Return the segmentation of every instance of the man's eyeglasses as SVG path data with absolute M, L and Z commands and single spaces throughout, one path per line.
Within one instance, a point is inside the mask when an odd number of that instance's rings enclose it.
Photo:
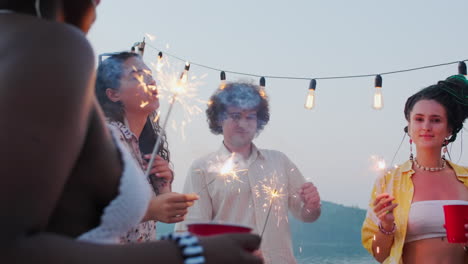
M 236 122 L 238 122 L 243 118 L 244 118 L 248 121 L 257 121 L 257 113 L 244 114 L 240 113 L 227 113 L 227 116 L 232 120 Z

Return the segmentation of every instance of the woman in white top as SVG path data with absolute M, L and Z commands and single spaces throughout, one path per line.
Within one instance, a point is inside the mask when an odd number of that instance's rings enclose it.
M 131 186 L 130 190 L 138 189 L 138 184 L 121 185 L 137 166 L 129 160 L 125 147 L 117 149 L 105 124 L 104 116 L 94 97 L 95 68 L 93 51 L 85 35 L 94 20 L 97 1 L 78 0 L 0 0 L 0 124 L 1 130 L 0 143 L 2 147 L 0 171 L 2 182 L 0 186 L 0 233 L 0 263 L 152 263 L 183 263 L 183 253 L 175 242 L 168 241 L 156 242 L 133 245 L 103 245 L 78 241 L 75 238 L 109 222 L 101 217 L 118 198 L 122 186 Z M 252 234 L 223 236 L 200 240 L 207 263 L 261 263 L 247 251 L 258 248 L 260 239 Z M 147 191 L 140 198 L 147 199 L 151 193 Z M 139 210 L 141 218 L 145 210 Z
M 410 144 L 414 144 L 416 151 L 415 157 L 411 152 L 410 160 L 378 179 L 374 187 L 368 213 L 363 226 L 362 237 L 364 246 L 379 262 L 412 264 L 417 263 L 466 263 L 468 254 L 464 249 L 463 245 L 448 243 L 444 226 L 444 218 L 443 205 L 450 204 L 468 204 L 468 169 L 446 160 L 447 145 L 455 140 L 468 114 L 468 83 L 463 75 L 456 75 L 439 82 L 420 91 L 409 98 L 406 103 L 404 111 L 408 124 L 405 130 L 410 138 Z

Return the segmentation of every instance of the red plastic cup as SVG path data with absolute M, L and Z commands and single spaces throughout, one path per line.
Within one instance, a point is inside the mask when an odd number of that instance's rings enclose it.
M 468 224 L 468 205 L 444 205 L 445 223 L 446 232 L 447 236 L 448 243 L 464 243 L 468 242 L 467 238 L 464 234 L 467 232 L 465 228 L 465 224 Z
M 188 231 L 196 235 L 201 236 L 208 236 L 221 234 L 234 233 L 250 233 L 252 230 L 252 228 L 244 226 L 238 225 L 218 223 L 194 223 L 186 225 L 188 226 Z

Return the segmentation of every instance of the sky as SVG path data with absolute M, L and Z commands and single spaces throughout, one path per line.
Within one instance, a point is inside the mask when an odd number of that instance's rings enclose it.
M 227 1 L 203 0 L 195 1 L 103 0 L 98 8 L 98 18 L 88 37 L 97 54 L 127 50 L 147 34 L 157 37 L 152 41 L 147 37 L 147 43 L 179 58 L 218 69 L 268 76 L 285 76 L 313 78 L 381 73 L 468 59 L 468 38 L 466 27 L 468 4 L 467 0 L 363 1 L 330 0 L 326 1 L 308 0 L 277 1 L 273 0 L 245 0 Z M 402 163 L 409 158 L 409 145 L 407 136 L 397 154 L 398 147 L 404 135 L 403 129 L 406 125 L 402 110 L 406 99 L 418 90 L 457 73 L 457 64 L 383 76 L 384 109 L 378 111 L 371 108 L 374 89 L 374 77 L 326 80 L 317 80 L 316 106 L 312 111 L 304 108 L 309 80 L 291 80 L 266 78 L 266 91 L 270 97 L 271 120 L 254 142 L 258 147 L 279 150 L 288 155 L 307 179 L 316 185 L 323 200 L 366 209 L 372 184 L 379 174 L 371 157 L 380 156 L 389 164 L 396 152 L 395 163 Z M 171 124 L 167 129 L 172 160 L 175 170 L 174 191 L 181 192 L 187 171 L 193 160 L 219 148 L 223 137 L 210 134 L 204 113 L 191 117 L 182 134 L 180 126 L 175 131 Z M 206 77 L 197 81 L 198 97 L 206 101 L 219 84 L 219 71 L 208 69 L 192 64 L 190 71 L 191 76 Z M 451 146 L 451 160 L 468 166 L 468 153 L 461 153 L 468 145 L 468 129 Z M 181 123 L 184 118 L 181 106 L 176 104 L 169 123 Z M 258 84 L 258 78 L 227 73 L 227 81 L 251 81 Z M 147 64 L 156 61 L 157 51 L 147 46 L 144 57 Z M 169 58 L 175 69 L 183 70 L 183 61 Z M 167 112 L 168 104 L 161 102 L 161 121 Z M 207 106 L 199 104 L 204 112 Z

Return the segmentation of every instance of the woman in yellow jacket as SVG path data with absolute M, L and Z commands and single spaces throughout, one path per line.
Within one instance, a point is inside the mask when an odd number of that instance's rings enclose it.
M 407 264 L 422 263 L 467 263 L 468 253 L 464 245 L 448 243 L 444 226 L 443 204 L 468 204 L 468 168 L 457 165 L 445 159 L 448 144 L 455 140 L 459 131 L 463 128 L 463 123 L 468 115 L 468 82 L 463 75 L 456 75 L 423 89 L 409 98 L 406 103 L 404 112 L 408 125 L 405 129 L 410 138 L 411 155 L 408 161 L 377 179 L 372 191 L 368 212 L 362 228 L 362 244 L 380 263 L 403 263 Z M 416 150 L 416 156 L 412 154 L 413 144 Z

